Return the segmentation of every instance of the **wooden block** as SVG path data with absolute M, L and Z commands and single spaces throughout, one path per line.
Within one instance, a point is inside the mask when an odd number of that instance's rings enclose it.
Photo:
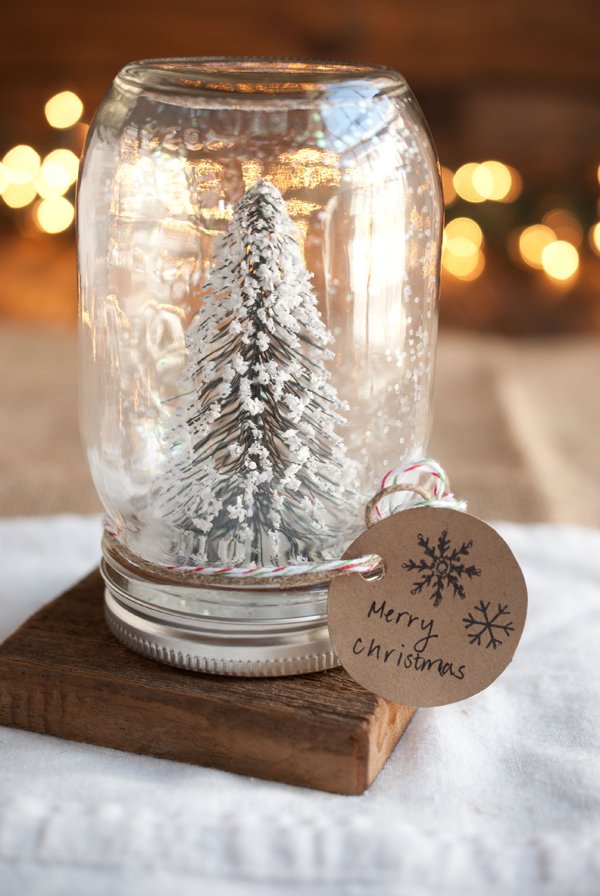
M 214 767 L 228 771 L 343 794 L 360 794 L 372 783 L 412 718 L 415 709 L 390 703 L 364 690 L 341 669 L 290 678 L 248 679 L 203 675 L 165 666 L 132 653 L 110 635 L 103 618 L 103 584 L 98 570 L 35 614 L 0 646 L 0 724 L 131 752 Z

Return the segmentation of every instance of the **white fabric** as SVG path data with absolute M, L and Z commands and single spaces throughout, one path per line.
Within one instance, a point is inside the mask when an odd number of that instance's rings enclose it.
M 530 592 L 530 613 L 521 645 L 509 670 L 488 691 L 457 705 L 419 711 L 376 783 L 361 797 L 343 797 L 251 779 L 211 770 L 0 728 L 0 893 L 4 896 L 58 896 L 64 894 L 131 896 L 211 894 L 234 896 L 261 894 L 409 894 L 415 896 L 478 896 L 493 894 L 582 896 L 600 893 L 600 532 L 571 526 L 502 524 L 499 528 L 522 563 Z M 87 571 L 98 557 L 99 520 L 77 517 L 0 521 L 0 618 L 3 636 L 46 600 Z

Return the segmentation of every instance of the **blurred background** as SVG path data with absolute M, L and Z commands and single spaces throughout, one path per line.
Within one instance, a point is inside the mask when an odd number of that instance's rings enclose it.
M 0 64 L 0 360 L 3 385 L 0 430 L 0 515 L 94 510 L 98 507 L 78 442 L 76 417 L 74 197 L 79 157 L 93 112 L 120 67 L 130 60 L 152 56 L 274 55 L 372 62 L 397 68 L 406 76 L 427 116 L 442 164 L 446 209 L 436 415 L 432 449 L 454 476 L 456 491 L 471 498 L 471 510 L 485 517 L 600 522 L 600 501 L 595 470 L 600 444 L 598 381 L 600 373 L 600 13 L 594 0 L 504 0 L 500 2 L 421 0 L 254 0 L 213 0 L 87 4 L 33 0 L 26 5 L 10 4 L 3 13 L 4 44 Z

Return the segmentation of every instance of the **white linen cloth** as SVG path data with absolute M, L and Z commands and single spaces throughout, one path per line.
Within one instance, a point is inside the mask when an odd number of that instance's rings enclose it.
M 508 671 L 485 692 L 457 705 L 419 711 L 377 781 L 362 797 L 337 796 L 0 727 L 0 895 L 5 896 L 58 896 L 64 894 L 135 896 L 211 894 L 230 896 L 261 894 L 410 894 L 414 896 L 479 896 L 493 894 L 583 896 L 600 894 L 600 532 L 575 526 L 503 524 L 498 527 L 522 564 L 529 589 L 529 615 L 522 642 Z M 34 610 L 89 570 L 98 559 L 100 526 L 98 518 L 65 516 L 0 521 L 0 634 L 3 638 Z

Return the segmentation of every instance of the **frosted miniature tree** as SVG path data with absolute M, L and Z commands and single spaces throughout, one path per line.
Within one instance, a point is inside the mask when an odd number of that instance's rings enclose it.
M 346 422 L 340 412 L 344 407 L 331 383 L 326 365 L 335 355 L 326 347 L 333 339 L 323 322 L 297 240 L 297 234 L 279 190 L 264 180 L 249 189 L 236 204 L 229 231 L 220 241 L 206 288 L 207 300 L 189 325 L 186 340 L 189 356 L 184 377 L 186 382 L 173 426 L 166 434 L 169 463 L 161 483 L 163 511 L 188 536 L 184 552 L 200 560 L 265 565 L 306 557 L 322 559 L 322 542 L 341 542 L 356 498 L 352 463 L 346 458 L 344 444 L 335 430 Z

